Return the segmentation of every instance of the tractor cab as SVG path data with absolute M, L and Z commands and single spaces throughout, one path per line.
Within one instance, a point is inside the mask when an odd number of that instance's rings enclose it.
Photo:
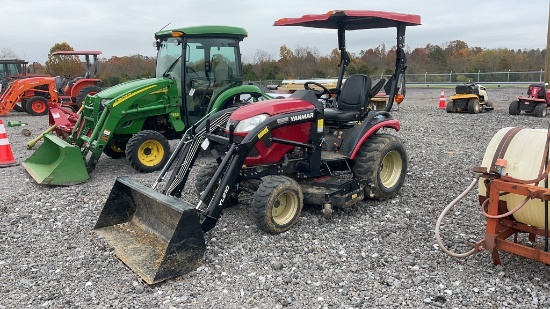
M 241 28 L 223 26 L 223 34 L 220 34 L 220 26 L 200 26 L 157 32 L 155 45 L 158 51 L 157 59 L 156 78 L 170 77 L 177 81 L 179 95 L 182 102 L 182 115 L 186 115 L 185 124 L 195 123 L 206 115 L 207 111 L 212 110 L 211 101 L 226 90 L 242 83 L 241 60 L 240 56 L 239 43 L 247 36 L 247 32 Z
M 28 73 L 27 70 L 28 61 L 22 59 L 14 58 L 0 58 L 0 83 L 1 87 L 0 92 L 7 87 L 8 83 L 14 80 L 23 78 L 39 76 L 44 76 L 44 74 L 36 74 Z
M 0 79 L 5 79 L 17 77 L 17 76 L 26 72 L 26 67 L 28 62 L 24 60 L 15 58 L 0 58 Z
M 0 92 L 2 89 L 6 89 L 9 80 L 15 78 L 25 72 L 24 68 L 28 62 L 24 60 L 13 58 L 0 58 Z

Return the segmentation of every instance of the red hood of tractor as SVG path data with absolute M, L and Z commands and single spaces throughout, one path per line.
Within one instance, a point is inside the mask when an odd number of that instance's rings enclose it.
M 289 98 L 285 99 L 276 99 L 264 101 L 259 102 L 248 105 L 241 107 L 234 111 L 230 118 L 232 120 L 240 121 L 260 114 L 268 114 L 271 116 L 279 114 L 302 111 L 314 108 L 314 106 L 309 102 L 301 99 L 293 98 Z

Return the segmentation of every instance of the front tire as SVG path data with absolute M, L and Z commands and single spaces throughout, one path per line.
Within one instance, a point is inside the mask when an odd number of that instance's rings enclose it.
M 366 180 L 369 185 L 366 188 L 365 196 L 377 200 L 386 200 L 392 198 L 397 195 L 405 180 L 408 162 L 406 151 L 402 142 L 396 136 L 381 133 L 371 136 L 360 148 L 354 160 L 352 170 L 355 176 Z
M 170 150 L 170 146 L 166 138 L 158 132 L 149 130 L 145 130 L 133 135 L 129 140 L 125 152 L 127 158 L 131 166 L 139 172 L 144 173 L 153 172 L 162 169 L 169 157 Z
M 539 103 L 535 106 L 534 111 L 534 113 L 533 113 L 535 117 L 546 117 L 548 109 L 547 104 L 543 103 Z
M 29 98 L 25 104 L 25 110 L 30 114 L 34 116 L 39 116 L 46 115 L 48 112 L 48 100 L 45 98 L 41 96 L 34 96 L 30 98 Z
M 251 202 L 252 215 L 258 227 L 263 231 L 274 234 L 285 232 L 292 228 L 297 222 L 300 216 L 303 205 L 303 194 L 301 188 L 293 179 L 283 176 L 267 176 L 262 178 L 262 182 L 257 190 L 254 194 L 252 204 Z
M 509 107 L 509 114 L 512 115 L 519 115 L 521 111 L 520 112 L 520 108 L 519 101 L 517 100 L 513 100 L 515 101 L 512 101 Z
M 22 102 L 23 103 L 18 103 L 13 106 L 13 110 L 17 112 L 25 112 L 25 110 L 23 106 L 24 103 Z

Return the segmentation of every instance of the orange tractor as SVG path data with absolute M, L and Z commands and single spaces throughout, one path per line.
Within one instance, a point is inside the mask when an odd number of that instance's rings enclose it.
M 79 109 L 88 94 L 94 94 L 102 90 L 98 85 L 100 81 L 97 77 L 98 62 L 97 57 L 102 53 L 99 51 L 59 51 L 52 54 L 53 55 L 66 56 L 85 55 L 86 72 L 83 77 L 78 77 L 69 81 L 69 78 L 53 77 L 34 77 L 13 81 L 0 96 L 0 116 L 8 114 L 11 109 L 13 109 L 25 111 L 32 115 L 38 116 L 47 114 L 49 103 L 70 107 L 76 110 Z M 91 55 L 93 58 L 93 64 L 90 60 Z M 93 66 L 93 72 L 89 72 L 92 66 Z

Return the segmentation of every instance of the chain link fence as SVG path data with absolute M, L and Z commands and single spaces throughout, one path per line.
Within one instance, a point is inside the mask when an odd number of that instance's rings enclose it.
M 462 73 L 458 72 L 440 73 L 406 74 L 406 80 L 408 84 L 450 84 L 470 82 L 486 84 L 526 84 L 544 82 L 545 71 L 541 69 L 540 71 L 514 72 L 516 71 L 494 72 L 474 72 Z M 276 87 L 281 86 L 285 83 L 293 80 L 262 80 L 258 81 L 248 81 L 245 83 L 252 83 L 270 89 L 276 89 Z M 388 79 L 391 75 L 371 75 L 373 81 L 383 78 Z M 311 78 L 312 81 L 319 80 L 319 78 Z M 304 78 L 299 79 L 304 81 Z

